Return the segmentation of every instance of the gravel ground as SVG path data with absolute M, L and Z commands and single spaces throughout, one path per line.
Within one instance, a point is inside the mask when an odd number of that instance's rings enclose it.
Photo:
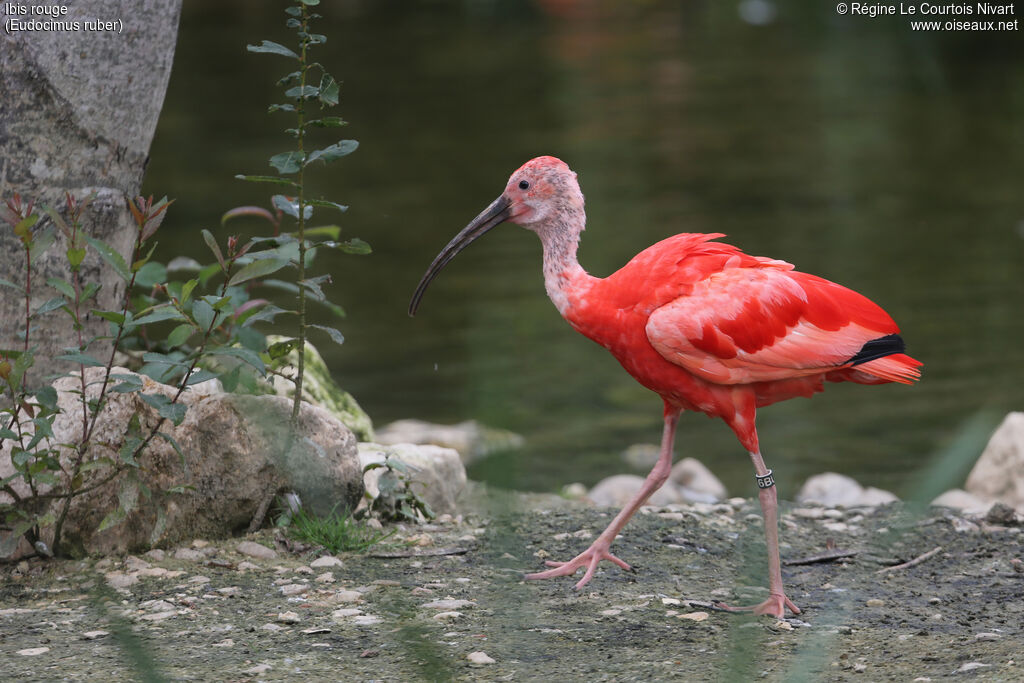
M 608 512 L 557 504 L 540 497 L 485 495 L 488 511 L 403 530 L 367 555 L 322 556 L 289 550 L 270 529 L 244 539 L 194 542 L 191 546 L 126 557 L 22 563 L 0 568 L 0 679 L 27 681 L 225 680 L 438 681 L 628 681 L 633 680 L 810 681 L 1024 681 L 1024 534 L 1014 520 L 968 520 L 941 509 L 916 510 L 897 504 L 875 509 L 849 510 L 788 506 L 782 520 L 783 561 L 810 560 L 816 555 L 850 553 L 846 558 L 783 567 L 789 595 L 805 612 L 786 621 L 715 611 L 714 600 L 754 603 L 766 595 L 762 527 L 756 501 L 736 499 L 727 504 L 682 506 L 643 511 L 626 529 L 614 549 L 637 570 L 631 574 L 606 563 L 584 590 L 576 594 L 569 579 L 523 583 L 521 572 L 538 568 L 546 556 L 565 560 L 586 547 L 611 519 Z M 925 555 L 916 565 L 878 571 Z

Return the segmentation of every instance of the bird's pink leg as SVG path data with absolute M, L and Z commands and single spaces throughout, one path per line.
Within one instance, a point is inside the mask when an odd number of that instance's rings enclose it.
M 778 543 L 778 510 L 776 488 L 770 472 L 758 452 L 751 452 L 751 457 L 758 477 L 759 497 L 763 514 L 768 555 L 769 573 L 769 597 L 762 603 L 748 607 L 732 607 L 719 603 L 721 608 L 731 611 L 752 611 L 756 614 L 766 614 L 782 619 L 787 608 L 796 615 L 802 611 L 785 595 L 781 572 L 781 564 Z
M 662 486 L 669 476 L 672 465 L 674 435 L 680 412 L 678 409 L 666 407 L 663 437 L 659 457 L 657 462 L 647 477 L 641 489 L 618 514 L 611 523 L 591 545 L 588 549 L 568 562 L 547 561 L 546 565 L 553 569 L 526 575 L 525 579 L 544 579 L 574 574 L 579 569 L 585 566 L 586 570 L 581 580 L 575 584 L 575 589 L 579 591 L 592 578 L 600 561 L 606 559 L 626 570 L 631 570 L 630 565 L 610 553 L 610 546 L 621 530 L 632 516 L 646 501 L 650 496 Z

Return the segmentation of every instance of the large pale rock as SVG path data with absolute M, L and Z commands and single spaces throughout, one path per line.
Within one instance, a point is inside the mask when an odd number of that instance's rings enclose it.
M 388 456 L 395 457 L 410 469 L 410 480 L 413 491 L 425 500 L 436 514 L 455 514 L 457 507 L 457 500 L 466 485 L 466 472 L 459 455 L 455 450 L 432 445 L 400 444 L 385 445 L 373 443 L 358 443 L 359 458 L 363 468 L 373 463 L 383 463 Z M 364 483 L 367 494 L 375 499 L 379 493 L 377 483 L 384 470 L 379 467 L 364 473 Z
M 621 474 L 608 477 L 595 484 L 586 497 L 597 507 L 608 507 L 621 508 L 642 488 L 645 478 L 629 474 Z M 646 504 L 653 506 L 662 506 L 677 503 L 687 502 L 674 483 L 668 482 L 649 498 Z
M 953 508 L 961 511 L 967 514 L 985 514 L 992 505 L 991 501 L 985 501 L 978 497 L 961 489 L 951 489 L 940 495 L 930 502 L 932 506 Z
M 669 480 L 683 489 L 682 494 L 691 502 L 717 502 L 728 498 L 728 494 L 722 482 L 702 463 L 698 460 L 688 457 L 675 464 L 672 469 Z
M 801 488 L 796 497 L 796 501 L 800 503 L 816 502 L 829 507 L 838 507 L 878 506 L 899 500 L 892 492 L 872 487 L 865 488 L 849 476 L 829 472 L 810 477 Z
M 403 419 L 391 423 L 378 430 L 375 438 L 376 442 L 387 445 L 396 444 L 431 444 L 456 450 L 465 464 L 496 452 L 521 448 L 524 442 L 523 437 L 512 432 L 485 426 L 473 420 L 463 422 L 453 425 L 441 425 L 413 419 Z
M 260 504 L 280 490 L 295 490 L 313 511 L 324 514 L 338 505 L 354 508 L 362 498 L 363 484 L 354 434 L 322 408 L 303 404 L 296 439 L 286 450 L 291 401 L 277 396 L 239 396 L 221 393 L 206 393 L 214 387 L 204 382 L 205 392 L 191 388 L 182 394 L 180 402 L 188 407 L 183 423 L 175 428 L 168 420 L 159 427 L 180 445 L 181 455 L 163 438 L 154 438 L 138 460 L 141 467 L 74 498 L 63 528 L 63 548 L 75 552 L 125 552 L 157 544 L 170 545 L 195 538 L 221 537 L 246 529 Z M 156 412 L 135 393 L 108 392 L 106 402 L 93 431 L 85 462 L 97 467 L 83 473 L 83 489 L 99 484 L 111 470 L 99 465 L 104 457 L 119 461 L 118 451 L 130 436 L 127 432 L 136 415 L 143 439 L 160 420 Z M 55 383 L 62 412 L 54 422 L 55 444 L 81 441 L 82 424 L 78 377 L 64 377 Z M 96 529 L 125 495 L 137 497 L 137 504 L 123 521 L 101 532 Z M 175 389 L 118 367 L 114 374 L 134 376 L 143 382 L 143 392 L 173 397 Z M 86 369 L 87 395 L 92 399 L 99 395 L 103 368 Z M 0 478 L 11 474 L 9 440 L 0 454 Z M 66 469 L 73 469 L 74 451 L 61 447 L 60 457 Z M 11 484 L 24 496 L 24 482 L 19 479 Z M 179 486 L 187 487 L 180 493 L 160 493 Z M 0 504 L 11 500 L 0 492 Z
M 982 499 L 990 502 L 999 501 L 1024 512 L 1024 412 L 1013 412 L 1008 414 L 1004 420 L 994 433 L 982 454 L 967 478 L 966 491 Z

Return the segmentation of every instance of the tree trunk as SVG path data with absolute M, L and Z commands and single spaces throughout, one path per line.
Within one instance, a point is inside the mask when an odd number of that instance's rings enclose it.
M 42 207 L 51 206 L 63 212 L 65 191 L 80 199 L 96 196 L 82 220 L 85 233 L 103 240 L 129 259 L 135 229 L 124 199 L 138 193 L 170 74 L 182 0 L 77 0 L 73 3 L 34 2 L 2 0 L 4 28 L 0 31 L 0 200 L 10 199 L 16 193 Z M 58 311 L 32 321 L 30 344 L 36 346 L 36 365 L 30 375 L 32 385 L 71 366 L 50 360 L 78 342 L 68 319 Z M 23 349 L 25 319 L 24 302 L 13 289 L 0 287 L 0 349 Z M 58 294 L 44 284 L 48 276 L 70 279 L 62 236 L 38 262 L 32 275 L 32 308 Z M 83 282 L 98 282 L 103 285 L 94 308 L 115 309 L 123 297 L 125 284 L 91 252 L 81 268 Z M 20 242 L 6 224 L 0 224 L 0 278 L 24 284 L 24 254 Z M 91 315 L 85 320 L 85 339 L 108 333 L 106 321 Z M 67 9 L 64 16 L 33 14 L 33 7 Z M 105 360 L 111 348 L 91 346 L 90 353 Z M 115 23 L 113 30 L 96 30 L 95 20 Z

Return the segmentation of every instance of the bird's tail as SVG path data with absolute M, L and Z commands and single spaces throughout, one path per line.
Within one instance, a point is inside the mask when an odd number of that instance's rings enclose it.
M 910 385 L 920 378 L 920 373 L 918 369 L 923 363 L 903 353 L 897 353 L 861 363 L 849 369 L 854 374 L 869 376 L 865 378 L 849 378 L 866 383 L 897 382 Z

